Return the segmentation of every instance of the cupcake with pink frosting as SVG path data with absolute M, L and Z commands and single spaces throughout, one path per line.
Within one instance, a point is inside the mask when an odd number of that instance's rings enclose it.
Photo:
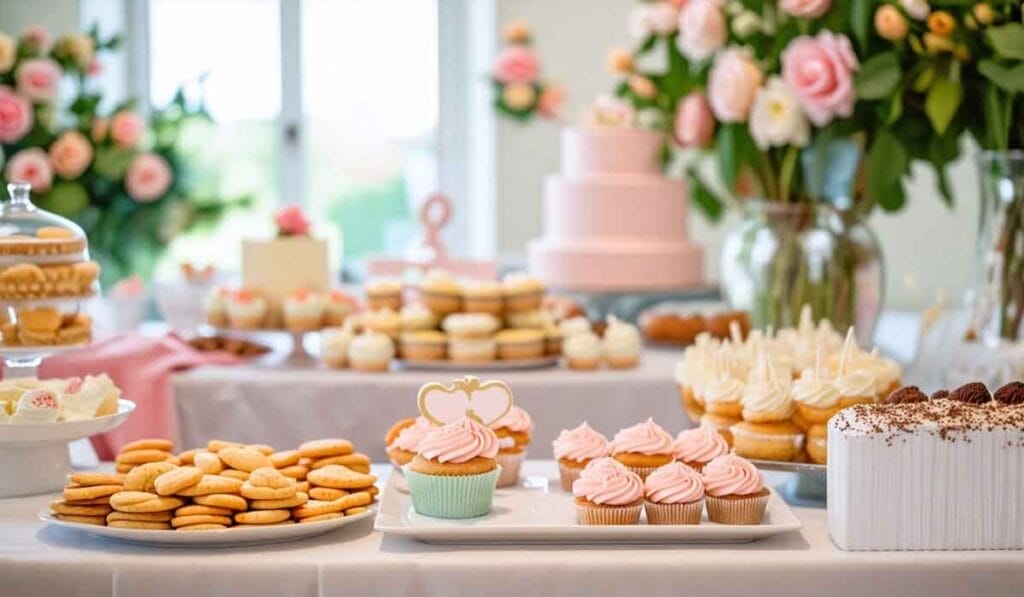
M 682 462 L 700 473 L 707 463 L 718 457 L 729 453 L 729 446 L 721 434 L 709 427 L 699 427 L 682 431 L 678 435 L 673 445 L 673 449 L 676 460 Z
M 572 430 L 562 430 L 559 436 L 553 443 L 554 458 L 558 461 L 560 472 L 561 483 L 564 490 L 571 491 L 573 482 L 579 478 L 580 473 L 589 463 L 595 459 L 608 456 L 608 440 L 601 434 L 593 429 L 586 421 Z
M 638 475 L 643 478 L 656 469 L 675 460 L 672 436 L 650 418 L 646 421 L 619 431 L 610 443 L 609 450 L 612 457 Z
M 502 471 L 497 482 L 497 487 L 508 487 L 518 484 L 520 474 L 521 464 L 525 457 L 531 438 L 533 427 L 532 420 L 527 412 L 518 406 L 512 406 L 505 415 L 495 422 L 491 426 L 499 440 L 499 449 L 496 460 Z
M 645 478 L 645 508 L 648 524 L 656 525 L 699 524 L 703 511 L 705 490 L 701 474 L 681 462 L 672 462 L 657 469 Z
M 572 485 L 578 523 L 584 525 L 633 525 L 638 523 L 643 506 L 644 483 L 641 478 L 613 458 L 603 457 L 592 461 L 582 470 L 579 477 Z
M 714 459 L 703 468 L 702 475 L 705 489 L 708 514 L 710 521 L 726 524 L 760 524 L 763 519 L 770 492 L 764 485 L 762 474 L 754 465 L 745 459 L 734 454 L 727 454 Z
M 385 438 L 386 448 L 389 459 L 396 468 L 400 468 L 411 461 L 415 457 L 418 444 L 420 440 L 437 427 L 424 417 L 419 417 L 404 419 L 395 424 L 388 432 Z
M 416 444 L 416 453 L 411 462 L 402 467 L 411 495 L 415 511 L 422 515 L 438 518 L 453 519 L 470 518 L 485 515 L 490 511 L 495 488 L 501 469 L 496 460 L 499 448 L 499 440 L 493 430 L 470 418 L 465 417 L 441 427 L 436 427 L 424 435 Z

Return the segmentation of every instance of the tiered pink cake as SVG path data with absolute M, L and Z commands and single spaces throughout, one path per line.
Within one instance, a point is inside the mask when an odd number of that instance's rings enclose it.
M 663 137 L 658 133 L 634 128 L 594 126 L 564 129 L 561 140 L 562 175 L 549 175 L 545 181 L 543 202 L 544 236 L 529 243 L 529 271 L 550 286 L 558 289 L 599 291 L 664 290 L 696 286 L 702 282 L 702 251 L 687 241 L 687 189 L 683 182 L 662 176 L 659 156 Z

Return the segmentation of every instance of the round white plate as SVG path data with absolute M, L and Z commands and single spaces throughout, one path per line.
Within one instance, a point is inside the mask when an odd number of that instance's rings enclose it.
M 33 346 L 4 346 L 0 347 L 0 356 L 7 358 L 28 358 L 40 356 L 49 356 L 77 351 L 86 348 L 89 344 L 76 344 L 74 345 L 55 345 Z
M 112 430 L 125 421 L 135 408 L 135 403 L 126 399 L 118 399 L 118 413 L 86 420 L 65 422 L 19 424 L 4 423 L 0 425 L 0 443 L 14 443 L 67 442 Z
M 320 522 L 279 525 L 269 525 L 262 527 L 246 527 L 204 531 L 180 531 L 166 530 L 162 531 L 118 528 L 61 521 L 48 510 L 41 511 L 37 516 L 47 523 L 123 542 L 155 546 L 186 547 L 226 547 L 275 543 L 298 540 L 320 535 L 344 526 L 355 523 L 375 515 L 375 509 L 371 509 L 364 513 Z
M 556 356 L 550 356 L 532 359 L 506 360 L 498 360 L 479 362 L 464 362 L 449 360 L 434 360 L 416 361 L 397 359 L 396 363 L 402 368 L 408 370 L 435 371 L 504 371 L 530 369 L 537 369 L 553 367 L 558 365 L 560 357 Z

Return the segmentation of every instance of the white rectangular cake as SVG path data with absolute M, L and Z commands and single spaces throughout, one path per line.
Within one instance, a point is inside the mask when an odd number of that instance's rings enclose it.
M 828 522 L 831 538 L 843 550 L 921 550 L 1024 549 L 1024 407 L 989 404 L 978 406 L 944 399 L 910 404 L 863 405 L 845 409 L 830 420 L 828 432 Z

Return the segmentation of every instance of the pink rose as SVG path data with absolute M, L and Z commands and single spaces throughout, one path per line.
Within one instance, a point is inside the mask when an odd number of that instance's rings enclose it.
M 795 95 L 812 123 L 818 126 L 825 126 L 837 116 L 848 117 L 852 114 L 856 97 L 852 73 L 860 67 L 847 37 L 822 30 L 815 37 L 801 36 L 792 40 L 782 53 L 782 78 Z
M 134 112 L 128 111 L 121 111 L 114 115 L 110 121 L 110 134 L 115 143 L 119 146 L 125 148 L 130 148 L 137 145 L 141 139 L 145 129 L 145 123 L 141 116 Z
M 36 102 L 47 102 L 52 100 L 56 97 L 62 73 L 60 66 L 54 60 L 47 58 L 37 58 L 23 61 L 17 70 L 16 76 L 18 92 Z
M 502 49 L 497 58 L 494 69 L 494 77 L 500 82 L 505 84 L 512 83 L 522 83 L 531 84 L 536 81 L 540 71 L 540 64 L 539 60 L 531 49 L 522 45 L 512 45 Z
M 160 198 L 166 193 L 173 179 L 173 175 L 169 165 L 162 156 L 151 153 L 142 153 L 134 158 L 129 166 L 125 180 L 125 187 L 128 194 L 131 198 L 139 202 L 150 202 Z
M 718 0 L 692 0 L 681 9 L 679 20 L 679 34 L 676 41 L 679 50 L 689 59 L 698 62 L 705 61 L 726 43 L 728 31 L 726 17 Z
M 50 159 L 56 173 L 64 179 L 74 179 L 81 175 L 92 161 L 93 155 L 92 147 L 84 135 L 74 130 L 69 130 L 60 135 L 53 143 L 49 150 Z
M 90 135 L 94 143 L 98 143 L 102 141 L 106 138 L 109 128 L 109 120 L 95 116 L 92 121 L 91 126 Z
M 718 54 L 710 71 L 708 81 L 708 99 L 713 113 L 720 122 L 742 122 L 746 120 L 755 96 L 765 77 L 753 60 L 748 50 L 739 48 L 730 48 Z
M 86 70 L 86 74 L 89 76 L 97 76 L 103 72 L 103 68 L 101 63 L 94 57 Z
M 49 45 L 49 34 L 46 28 L 37 25 L 26 27 L 21 34 L 21 39 L 27 48 L 36 54 L 41 54 L 45 52 Z
M 566 94 L 564 88 L 559 85 L 553 84 L 549 84 L 543 88 L 537 103 L 537 110 L 544 118 L 557 119 L 560 115 L 566 99 Z
M 680 146 L 690 148 L 703 147 L 709 144 L 713 136 L 716 123 L 707 100 L 702 92 L 694 92 L 682 99 L 677 108 L 673 130 L 675 140 Z
M 12 91 L 10 87 L 0 85 L 0 142 L 13 143 L 21 139 L 31 129 L 34 122 L 34 117 L 30 101 Z
M 831 0 L 780 0 L 779 5 L 782 11 L 799 18 L 816 18 L 825 14 L 831 8 Z
M 286 236 L 298 236 L 309 234 L 310 223 L 304 214 L 301 208 L 297 206 L 289 206 L 281 209 L 275 216 L 275 222 L 278 228 L 279 235 Z
M 13 155 L 7 163 L 5 170 L 5 178 L 10 182 L 25 182 L 31 184 L 34 192 L 41 194 L 48 192 L 52 186 L 53 172 L 46 153 L 38 147 L 33 147 L 21 151 Z

